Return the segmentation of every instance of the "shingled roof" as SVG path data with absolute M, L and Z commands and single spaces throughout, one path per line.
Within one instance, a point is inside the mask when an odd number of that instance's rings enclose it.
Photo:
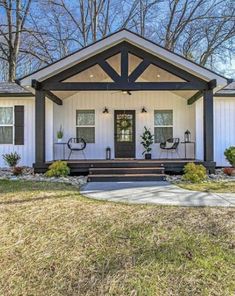
M 233 81 L 222 89 L 217 92 L 216 92 L 215 96 L 235 97 L 235 81 Z
M 16 83 L 12 82 L 0 82 L 0 96 L 32 96 L 32 93 L 26 89 L 22 87 Z

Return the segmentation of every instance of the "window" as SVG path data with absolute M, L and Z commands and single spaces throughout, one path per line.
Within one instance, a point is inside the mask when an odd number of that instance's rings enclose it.
M 0 107 L 0 144 L 13 144 L 13 120 L 14 122 L 13 115 L 13 107 Z
M 78 138 L 83 138 L 86 142 L 87 143 L 95 143 L 95 111 L 93 110 L 77 110 L 76 113 L 76 133 Z
M 155 143 L 160 143 L 165 141 L 168 139 L 173 137 L 173 110 L 155 110 L 154 113 L 154 129 L 155 139 Z

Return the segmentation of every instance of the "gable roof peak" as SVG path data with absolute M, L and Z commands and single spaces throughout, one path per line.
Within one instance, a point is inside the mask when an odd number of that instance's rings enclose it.
M 39 81 L 42 81 L 64 70 L 73 66 L 73 65 L 91 57 L 96 54 L 110 47 L 112 47 L 124 41 L 141 48 L 145 51 L 157 56 L 162 59 L 195 75 L 207 81 L 218 79 L 218 85 L 224 86 L 227 82 L 226 78 L 221 75 L 201 66 L 193 61 L 189 60 L 182 56 L 169 50 L 154 42 L 149 40 L 137 33 L 133 32 L 126 28 L 121 29 L 107 36 L 102 39 L 95 42 L 74 52 L 63 58 L 34 72 L 19 79 L 22 85 L 30 85 L 33 78 Z

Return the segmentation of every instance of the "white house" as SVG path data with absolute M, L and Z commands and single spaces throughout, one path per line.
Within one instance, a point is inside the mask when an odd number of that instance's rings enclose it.
M 121 30 L 56 62 L 20 79 L 16 84 L 0 83 L 0 155 L 12 151 L 18 151 L 22 157 L 21 165 L 34 166 L 36 171 L 45 171 L 51 161 L 58 159 L 67 159 L 70 152 L 67 143 L 70 138 L 83 138 L 87 144 L 83 151 L 73 151 L 69 163 L 72 170 L 83 172 L 94 166 L 105 166 L 104 163 L 120 163 L 125 160 L 128 165 L 144 158 L 140 137 L 146 125 L 154 135 L 154 143 L 152 147 L 152 160 L 146 163 L 157 163 L 174 170 L 181 168 L 188 161 L 201 162 L 212 171 L 217 166 L 228 166 L 223 154 L 225 148 L 235 144 L 235 83 L 231 83 L 224 77 L 166 49 L 136 34 L 126 30 Z M 160 143 L 170 138 L 179 139 L 176 150 L 160 149 Z M 62 127 L 64 133 L 62 143 L 57 143 L 57 131 Z M 190 131 L 191 140 L 185 143 L 185 131 Z M 111 160 L 105 160 L 108 146 L 111 150 Z M 2 157 L 0 157 L 0 166 L 4 166 Z

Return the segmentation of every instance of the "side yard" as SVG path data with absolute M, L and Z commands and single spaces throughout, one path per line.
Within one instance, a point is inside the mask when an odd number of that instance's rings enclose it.
M 190 190 L 206 192 L 225 193 L 235 193 L 235 181 L 227 182 L 223 181 L 219 181 L 217 182 L 209 182 L 191 183 L 177 183 L 176 185 L 182 188 Z
M 81 197 L 77 189 L 70 185 L 55 183 L 0 180 L 0 260 L 1 264 L 0 277 L 0 289 L 2 295 L 79 295 L 83 296 L 108 295 L 144 295 L 148 296 L 163 295 L 233 295 L 235 290 L 235 273 L 234 269 L 235 261 L 235 209 L 229 208 L 189 208 L 154 206 L 131 205 L 94 201 Z

